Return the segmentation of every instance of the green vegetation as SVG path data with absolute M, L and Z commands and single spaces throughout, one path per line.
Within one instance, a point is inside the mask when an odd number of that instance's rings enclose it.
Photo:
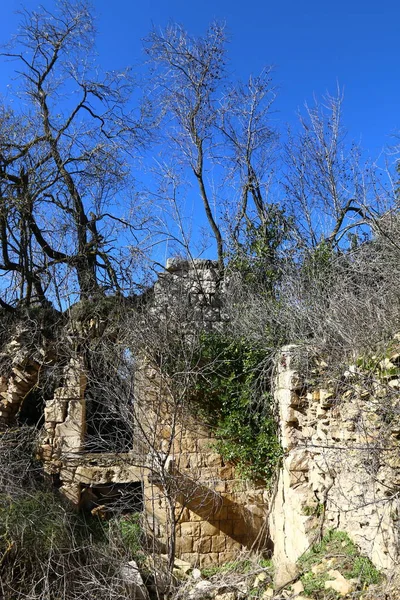
M 111 521 L 109 526 L 112 533 L 116 532 L 123 546 L 132 558 L 140 561 L 143 557 L 143 532 L 140 521 L 141 516 L 140 513 L 134 513 L 117 517 Z
M 312 516 L 319 517 L 323 514 L 324 510 L 324 506 L 321 502 L 313 505 L 305 505 L 302 510 L 303 514 L 306 516 Z
M 298 560 L 302 573 L 301 580 L 304 586 L 304 594 L 312 597 L 316 594 L 325 600 L 338 598 L 338 594 L 332 590 L 325 590 L 325 582 L 332 578 L 328 574 L 329 569 L 336 569 L 347 579 L 358 579 L 358 587 L 364 589 L 370 585 L 380 583 L 383 577 L 367 557 L 361 556 L 356 546 L 350 539 L 346 533 L 335 530 L 330 530 L 319 543 L 314 544 L 311 549 Z M 313 573 L 312 568 L 316 566 L 320 567 Z
M 12 550 L 13 554 L 21 552 L 28 561 L 44 558 L 53 548 L 64 549 L 68 546 L 69 534 L 66 516 L 60 505 L 54 502 L 53 494 L 39 491 L 14 499 L 4 495 L 0 497 L 0 545 L 3 558 Z
M 31 491 L 14 497 L 4 494 L 0 496 L 0 575 L 3 585 L 12 586 L 12 581 L 19 580 L 19 592 L 28 598 L 31 591 L 35 590 L 36 597 L 61 598 L 64 584 L 74 594 L 84 593 L 86 582 L 91 576 L 104 577 L 105 581 L 112 582 L 120 568 L 121 563 L 134 559 L 140 561 L 142 557 L 142 533 L 137 515 L 122 516 L 108 521 L 78 511 L 51 491 L 43 489 L 31 489 Z M 43 578 L 43 568 L 46 568 L 47 578 Z
M 194 397 L 196 404 L 202 411 L 209 423 L 213 425 L 216 438 L 215 447 L 225 460 L 235 464 L 240 475 L 245 478 L 268 481 L 272 476 L 282 452 L 277 437 L 277 429 L 272 410 L 271 394 L 269 390 L 267 370 L 265 366 L 265 353 L 262 348 L 243 339 L 236 339 L 220 333 L 204 333 L 201 338 L 198 362 L 198 375 Z

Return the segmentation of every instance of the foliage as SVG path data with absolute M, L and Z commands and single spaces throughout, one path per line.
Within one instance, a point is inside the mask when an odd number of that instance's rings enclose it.
M 116 531 L 123 546 L 133 558 L 140 560 L 143 556 L 143 532 L 140 521 L 141 513 L 132 513 L 132 514 L 116 517 L 110 524 L 110 532 Z
M 331 590 L 325 590 L 325 582 L 330 579 L 328 572 L 330 568 L 337 569 L 345 578 L 350 579 L 357 578 L 359 587 L 364 588 L 372 584 L 378 583 L 382 580 L 382 576 L 367 557 L 361 556 L 358 549 L 345 532 L 330 529 L 319 543 L 314 544 L 309 551 L 304 554 L 299 560 L 299 565 L 303 574 L 301 580 L 304 586 L 304 594 L 311 596 L 316 593 L 324 593 L 323 598 L 337 598 L 336 593 Z M 333 567 L 329 567 L 327 561 L 326 564 L 326 569 L 321 569 L 316 575 L 312 571 L 312 567 L 319 565 L 330 559 L 335 561 Z
M 277 430 L 272 409 L 272 397 L 269 389 L 267 369 L 265 367 L 265 355 L 262 349 L 243 339 L 235 339 L 223 333 L 203 333 L 200 343 L 200 355 L 198 359 L 198 375 L 195 392 L 196 405 L 200 407 L 210 424 L 215 427 L 214 432 L 217 439 L 215 446 L 225 460 L 235 463 L 239 472 L 244 478 L 268 481 L 272 476 L 281 452 L 277 436 Z
M 14 499 L 6 495 L 0 496 L 0 530 L 1 550 L 3 557 L 12 547 L 14 552 L 25 555 L 28 561 L 46 558 L 52 548 L 61 549 L 67 547 L 69 535 L 64 512 L 59 504 L 54 502 L 54 496 L 50 493 L 39 491 Z
M 16 599 L 13 591 L 17 585 L 21 594 L 30 599 L 46 597 L 50 600 L 85 597 L 94 590 L 97 598 L 117 597 L 122 599 L 131 597 L 121 589 L 120 565 L 130 560 L 142 560 L 142 534 L 137 514 L 116 517 L 109 521 L 78 511 L 51 491 L 44 488 L 32 488 L 30 493 L 26 492 L 18 495 L 4 494 L 0 495 L 0 574 L 4 596 L 7 600 Z
M 278 205 L 271 204 L 265 207 L 265 213 L 263 222 L 248 219 L 243 226 L 239 239 L 234 239 L 232 250 L 227 253 L 228 259 L 228 268 L 230 272 L 237 272 L 241 274 L 246 285 L 261 285 L 264 292 L 272 293 L 281 276 L 282 249 L 284 244 L 290 241 L 290 230 L 293 222 Z

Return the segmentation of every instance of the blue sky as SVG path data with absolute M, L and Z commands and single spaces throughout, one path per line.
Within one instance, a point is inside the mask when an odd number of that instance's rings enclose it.
M 244 0 L 203 0 L 199 3 L 182 0 L 140 0 L 94 0 L 93 4 L 97 15 L 99 63 L 106 68 L 119 68 L 140 61 L 142 56 L 142 39 L 152 26 L 163 26 L 170 20 L 181 22 L 193 35 L 203 33 L 212 18 L 225 20 L 230 36 L 230 69 L 243 78 L 250 72 L 257 73 L 266 65 L 275 65 L 275 81 L 279 89 L 277 118 L 283 123 L 295 121 L 295 112 L 307 101 L 312 102 L 313 94 L 320 96 L 328 90 L 334 91 L 337 81 L 345 90 L 345 122 L 351 136 L 375 156 L 384 145 L 393 143 L 391 135 L 400 129 L 400 105 L 399 48 L 400 4 L 394 0 L 373 1 L 367 0 L 340 0 L 336 2 L 283 0 L 279 1 Z M 6 41 L 16 29 L 19 17 L 14 13 L 23 5 L 30 9 L 38 7 L 38 0 L 8 0 L 2 4 L 2 17 L 0 23 L 0 41 Z M 11 72 L 11 65 L 2 63 L 0 73 L 0 94 L 4 95 Z M 45 0 L 41 3 L 50 8 L 54 5 L 54 0 Z

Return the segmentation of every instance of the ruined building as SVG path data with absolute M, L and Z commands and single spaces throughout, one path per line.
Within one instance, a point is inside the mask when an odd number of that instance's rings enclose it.
M 239 550 L 264 543 L 266 534 L 264 523 L 267 509 L 267 492 L 237 478 L 233 464 L 225 464 L 214 448 L 211 430 L 172 399 L 167 380 L 155 364 L 143 357 L 135 375 L 133 432 L 124 433 L 123 418 L 118 421 L 117 410 L 109 418 L 111 427 L 105 428 L 100 402 L 93 412 L 93 386 L 84 355 L 77 343 L 75 350 L 59 369 L 58 385 L 50 397 L 46 397 L 43 408 L 41 444 L 39 452 L 45 471 L 57 485 L 62 493 L 75 504 L 92 511 L 103 510 L 119 501 L 123 510 L 143 510 L 148 529 L 162 552 L 166 552 L 172 528 L 176 537 L 176 552 L 179 557 L 197 565 L 220 564 L 233 559 Z M 171 260 L 155 285 L 148 309 L 161 322 L 186 299 L 188 307 L 182 325 L 189 335 L 195 320 L 208 328 L 217 327 L 222 318 L 217 265 L 211 261 L 177 261 Z M 40 371 L 55 360 L 44 347 L 32 355 L 24 344 L 24 330 L 8 346 L 7 351 L 12 358 L 10 375 L 2 378 L 1 416 L 3 424 L 12 423 L 16 416 L 33 398 Z M 101 335 L 101 325 L 94 318 L 86 326 L 92 336 Z M 106 444 L 114 424 L 116 445 L 114 452 L 112 443 Z M 69 335 L 78 339 L 80 332 L 76 324 Z M 96 433 L 102 444 L 95 444 Z M 96 396 L 107 392 L 99 389 Z M 96 424 L 96 413 L 101 416 Z
M 387 571 L 397 566 L 399 558 L 399 501 L 400 477 L 398 412 L 392 416 L 390 426 L 381 416 L 386 390 L 364 390 L 349 375 L 342 389 L 316 387 L 305 378 L 300 362 L 296 362 L 296 347 L 284 347 L 278 361 L 274 395 L 278 415 L 283 458 L 275 488 L 267 489 L 236 478 L 234 465 L 224 462 L 213 446 L 212 431 L 199 416 L 188 411 L 159 364 L 145 355 L 130 359 L 135 371 L 130 403 L 120 404 L 117 390 L 111 417 L 98 418 L 102 393 L 112 394 L 114 381 L 109 381 L 107 391 L 94 390 L 82 345 L 76 342 L 71 353 L 60 360 L 51 343 L 36 346 L 33 352 L 22 326 L 4 349 L 8 362 L 0 381 L 0 417 L 3 428 L 12 425 L 18 418 L 41 427 L 41 444 L 38 452 L 46 472 L 67 498 L 84 509 L 101 512 L 117 505 L 123 510 L 142 511 L 147 528 L 158 551 L 166 553 L 169 541 L 176 536 L 176 554 L 194 565 L 222 564 L 233 559 L 239 550 L 259 547 L 273 549 L 278 586 L 293 578 L 297 572 L 296 560 L 328 529 L 344 530 L 378 568 Z M 216 265 L 209 261 L 170 261 L 147 299 L 147 310 L 167 334 L 173 312 L 184 307 L 178 317 L 184 336 L 194 335 L 196 322 L 209 329 L 217 328 L 224 318 L 220 283 Z M 38 398 L 36 387 L 42 371 L 53 365 L 57 367 L 56 385 Z M 101 339 L 104 318 L 95 318 L 86 323 L 86 335 Z M 399 380 L 392 378 L 389 386 L 395 402 L 400 388 Z M 72 341 L 80 339 L 79 326 L 68 333 Z M 129 427 L 129 414 L 135 415 L 135 427 Z M 377 453 L 379 444 L 385 449 Z

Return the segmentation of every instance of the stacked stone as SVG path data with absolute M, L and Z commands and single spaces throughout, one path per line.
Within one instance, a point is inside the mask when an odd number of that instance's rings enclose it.
M 201 567 L 212 564 L 221 564 L 234 559 L 238 552 L 257 543 L 262 545 L 267 501 L 264 489 L 251 486 L 236 478 L 233 465 L 223 463 L 221 456 L 212 448 L 213 438 L 211 431 L 191 416 L 179 411 L 169 402 L 168 385 L 154 366 L 144 363 L 136 376 L 136 419 L 140 424 L 135 442 L 135 451 L 127 455 L 84 454 L 86 376 L 83 359 L 77 355 L 63 370 L 62 384 L 45 406 L 45 434 L 41 449 L 46 471 L 60 478 L 62 492 L 74 503 L 79 504 L 83 487 L 143 481 L 146 516 L 152 535 L 163 545 L 168 537 L 168 502 L 161 480 L 157 478 L 157 466 L 152 463 L 167 456 L 171 469 L 171 480 L 176 489 L 178 522 L 176 544 L 177 553 L 181 558 Z M 214 329 L 221 321 L 221 285 L 217 263 L 210 261 L 190 261 L 174 260 L 167 263 L 166 273 L 161 275 L 154 288 L 153 314 L 160 319 L 175 312 L 180 324 L 190 330 L 197 325 Z M 145 441 L 147 450 L 142 448 Z
M 169 314 L 174 310 L 184 314 L 184 320 L 188 326 L 196 322 L 201 323 L 204 328 L 213 328 L 221 319 L 221 300 L 222 286 L 221 277 L 218 271 L 218 265 L 216 261 L 197 259 L 192 260 L 168 259 L 166 267 L 166 272 L 159 274 L 158 279 L 154 286 L 154 313 L 161 318 L 165 313 Z
M 25 348 L 22 340 L 24 332 L 19 332 L 15 339 L 10 342 L 6 348 L 7 354 L 12 360 L 11 372 L 9 377 L 3 376 L 0 377 L 0 427 L 12 426 L 16 416 L 25 398 L 37 383 L 39 372 L 41 366 L 39 362 L 30 357 L 27 349 Z
M 242 549 L 249 548 L 258 543 L 261 547 L 265 540 L 265 516 L 267 512 L 267 494 L 263 487 L 257 487 L 244 482 L 236 477 L 233 465 L 224 463 L 221 457 L 213 448 L 214 439 L 211 430 L 190 414 L 169 415 L 167 395 L 156 370 L 148 365 L 138 374 L 137 383 L 138 396 L 144 399 L 145 415 L 142 421 L 148 423 L 147 437 L 153 440 L 159 455 L 165 454 L 171 462 L 172 475 L 176 496 L 181 500 L 175 508 L 179 519 L 176 532 L 176 549 L 178 557 L 194 565 L 202 567 L 213 564 L 221 564 L 234 559 Z M 222 302 L 223 286 L 216 261 L 170 259 L 167 263 L 165 273 L 160 275 L 154 287 L 154 314 L 161 318 L 165 315 L 170 316 L 173 311 L 180 315 L 180 325 L 193 329 L 198 323 L 201 328 L 217 329 L 224 318 Z M 161 545 L 168 539 L 168 502 L 160 482 L 155 477 L 144 481 L 144 492 L 148 526 Z M 154 422 L 150 419 L 153 412 Z
M 340 394 L 328 388 L 306 389 L 303 378 L 296 368 L 296 347 L 290 346 L 282 350 L 276 383 L 275 399 L 279 410 L 281 441 L 285 456 L 279 478 L 278 490 L 270 519 L 271 536 L 274 543 L 274 557 L 278 587 L 297 574 L 296 562 L 315 540 L 321 530 L 338 529 L 345 531 L 361 550 L 379 569 L 390 570 L 399 563 L 399 529 L 396 524 L 400 509 L 397 491 L 400 483 L 399 442 L 392 430 L 389 442 L 379 461 L 375 463 L 377 446 L 386 446 L 379 423 L 379 411 L 385 399 L 371 397 L 355 385 Z
M 45 418 L 45 435 L 42 441 L 41 450 L 41 456 L 46 462 L 46 470 L 54 473 L 59 467 L 58 461 L 67 454 L 81 452 L 83 448 L 84 436 L 86 428 L 85 421 L 85 392 L 87 380 L 83 363 L 83 359 L 78 357 L 70 360 L 63 372 L 63 386 L 55 390 L 53 398 L 47 402 L 44 410 Z
M 168 414 L 168 403 L 160 410 L 163 394 L 159 379 L 154 369 L 141 369 L 137 384 L 140 389 L 138 395 L 145 400 L 146 415 L 143 420 L 147 423 L 146 437 L 153 440 L 156 460 L 164 456 L 169 462 L 167 478 L 171 478 L 172 493 L 178 500 L 176 507 L 178 522 L 176 533 L 176 552 L 179 557 L 193 565 L 203 567 L 213 564 L 221 564 L 234 559 L 241 550 L 258 545 L 264 548 L 265 536 L 265 520 L 268 503 L 267 493 L 265 489 L 237 479 L 233 465 L 224 463 L 221 456 L 213 447 L 215 440 L 210 429 L 191 414 Z M 168 540 L 168 499 L 165 495 L 162 478 L 152 477 L 144 479 L 144 497 L 149 529 L 162 547 Z M 149 462 L 149 472 L 157 471 L 157 464 Z

